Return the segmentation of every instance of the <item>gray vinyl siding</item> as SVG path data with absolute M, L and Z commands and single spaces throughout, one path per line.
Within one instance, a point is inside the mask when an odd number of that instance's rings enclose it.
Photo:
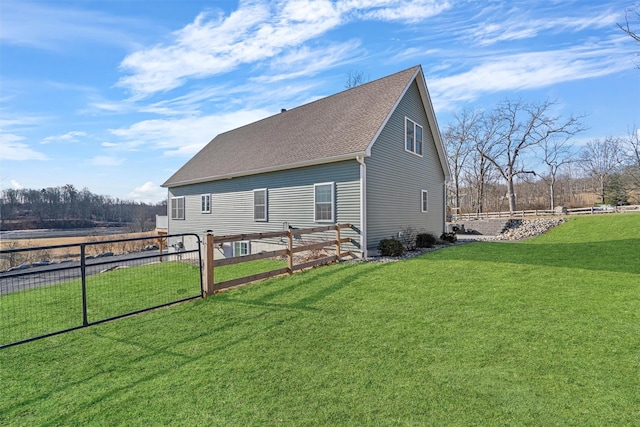
M 367 245 L 369 250 L 376 250 L 379 240 L 395 236 L 406 226 L 410 226 L 419 231 L 423 230 L 438 236 L 444 231 L 444 173 L 438 158 L 432 134 L 415 80 L 409 88 L 371 148 L 371 156 L 365 159 L 367 170 L 366 194 L 367 212 Z M 423 158 L 405 151 L 404 126 L 405 116 L 423 127 Z M 428 190 L 428 213 L 421 213 L 421 190 Z
M 333 182 L 335 194 L 334 212 L 336 223 L 349 223 L 360 230 L 360 173 L 359 164 L 354 160 L 227 179 L 185 186 L 169 188 L 169 198 L 185 196 L 185 220 L 169 220 L 169 234 L 192 233 L 204 235 L 207 230 L 213 230 L 214 235 L 240 234 L 282 230 L 284 221 L 294 228 L 303 228 L 332 224 L 314 222 L 314 184 Z M 267 189 L 267 221 L 254 221 L 253 198 L 253 189 Z M 211 194 L 211 213 L 201 213 L 201 194 Z M 343 230 L 341 235 L 360 241 L 359 234 L 352 230 Z M 327 238 L 334 238 L 336 233 L 328 233 Z

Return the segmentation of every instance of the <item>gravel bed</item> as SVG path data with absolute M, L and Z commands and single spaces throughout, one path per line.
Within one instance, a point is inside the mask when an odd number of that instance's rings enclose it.
M 382 263 L 399 261 L 411 258 L 449 246 L 462 244 L 474 241 L 505 241 L 520 240 L 536 236 L 544 233 L 550 229 L 564 222 L 564 218 L 544 218 L 542 219 L 513 219 L 508 221 L 507 229 L 497 236 L 471 235 L 462 235 L 456 243 L 452 244 L 448 243 L 444 244 L 438 244 L 431 248 L 425 248 L 406 252 L 403 256 L 397 257 L 385 257 L 379 256 L 353 260 L 359 262 L 382 262 Z
M 383 263 L 399 261 L 412 258 L 430 252 L 443 248 L 451 246 L 456 245 L 467 243 L 467 241 L 458 241 L 455 243 L 449 243 L 437 244 L 430 248 L 424 248 L 418 249 L 414 251 L 408 251 L 403 255 L 399 257 L 392 257 L 376 256 L 364 258 L 359 258 L 352 260 L 348 260 L 347 262 L 353 261 L 360 262 L 376 262 Z
M 545 218 L 543 219 L 534 219 L 530 220 L 526 219 L 511 219 L 507 225 L 507 229 L 497 236 L 496 236 L 494 240 L 520 240 L 536 236 L 545 233 L 550 229 L 566 221 L 562 218 Z

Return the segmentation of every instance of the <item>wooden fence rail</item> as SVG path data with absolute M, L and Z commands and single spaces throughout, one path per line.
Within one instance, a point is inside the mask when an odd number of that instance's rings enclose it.
M 283 274 L 291 274 L 296 271 L 315 266 L 335 262 L 350 254 L 350 252 L 343 252 L 341 245 L 350 242 L 351 238 L 342 238 L 339 231 L 344 228 L 350 228 L 351 224 L 337 224 L 335 225 L 324 226 L 302 229 L 291 229 L 284 231 L 216 236 L 208 232 L 205 243 L 206 247 L 204 263 L 203 288 L 205 297 L 219 291 L 251 282 Z M 278 238 L 287 238 L 287 249 L 277 250 L 216 260 L 214 258 L 214 244 L 218 244 L 239 241 Z M 219 267 L 268 258 L 278 257 L 279 256 L 287 256 L 287 267 L 215 283 L 215 267 Z M 324 257 L 295 265 L 293 255 L 300 252 L 321 249 L 328 246 L 335 246 L 335 255 Z M 293 246 L 294 236 L 323 232 L 335 230 L 336 239 L 297 246 Z
M 550 210 L 524 210 L 511 212 L 507 211 L 501 212 L 472 213 L 464 214 L 454 214 L 451 219 L 458 220 L 487 219 L 494 218 L 523 218 L 523 217 L 576 215 L 591 214 L 617 213 L 632 212 L 640 212 L 640 205 L 632 205 L 628 206 L 609 206 L 566 209 L 562 212 L 558 212 Z

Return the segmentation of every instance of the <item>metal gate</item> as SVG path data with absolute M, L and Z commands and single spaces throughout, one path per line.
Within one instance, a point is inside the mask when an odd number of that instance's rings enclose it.
M 179 234 L 110 240 L 90 241 L 85 243 L 0 250 L 0 312 L 0 348 L 6 347 L 62 333 L 173 304 L 202 297 L 202 261 L 199 236 L 195 234 Z M 186 236 L 196 241 L 195 249 L 186 250 L 184 245 L 166 246 L 167 240 L 182 242 Z

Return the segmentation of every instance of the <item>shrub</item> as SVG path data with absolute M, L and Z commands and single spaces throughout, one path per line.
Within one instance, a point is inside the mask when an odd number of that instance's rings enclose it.
M 417 232 L 414 227 L 409 226 L 405 226 L 399 234 L 399 238 L 405 247 L 407 251 L 412 251 L 416 249 L 416 240 Z
M 433 247 L 436 243 L 437 239 L 433 234 L 429 233 L 421 233 L 416 236 L 416 246 L 419 248 L 429 248 Z
M 403 243 L 399 240 L 395 238 L 385 239 L 381 240 L 378 246 L 378 250 L 379 250 L 382 256 L 402 256 L 404 253 L 404 247 Z
M 451 243 L 455 243 L 457 241 L 457 237 L 455 233 L 451 232 L 444 232 L 440 237 L 441 240 L 447 242 Z

